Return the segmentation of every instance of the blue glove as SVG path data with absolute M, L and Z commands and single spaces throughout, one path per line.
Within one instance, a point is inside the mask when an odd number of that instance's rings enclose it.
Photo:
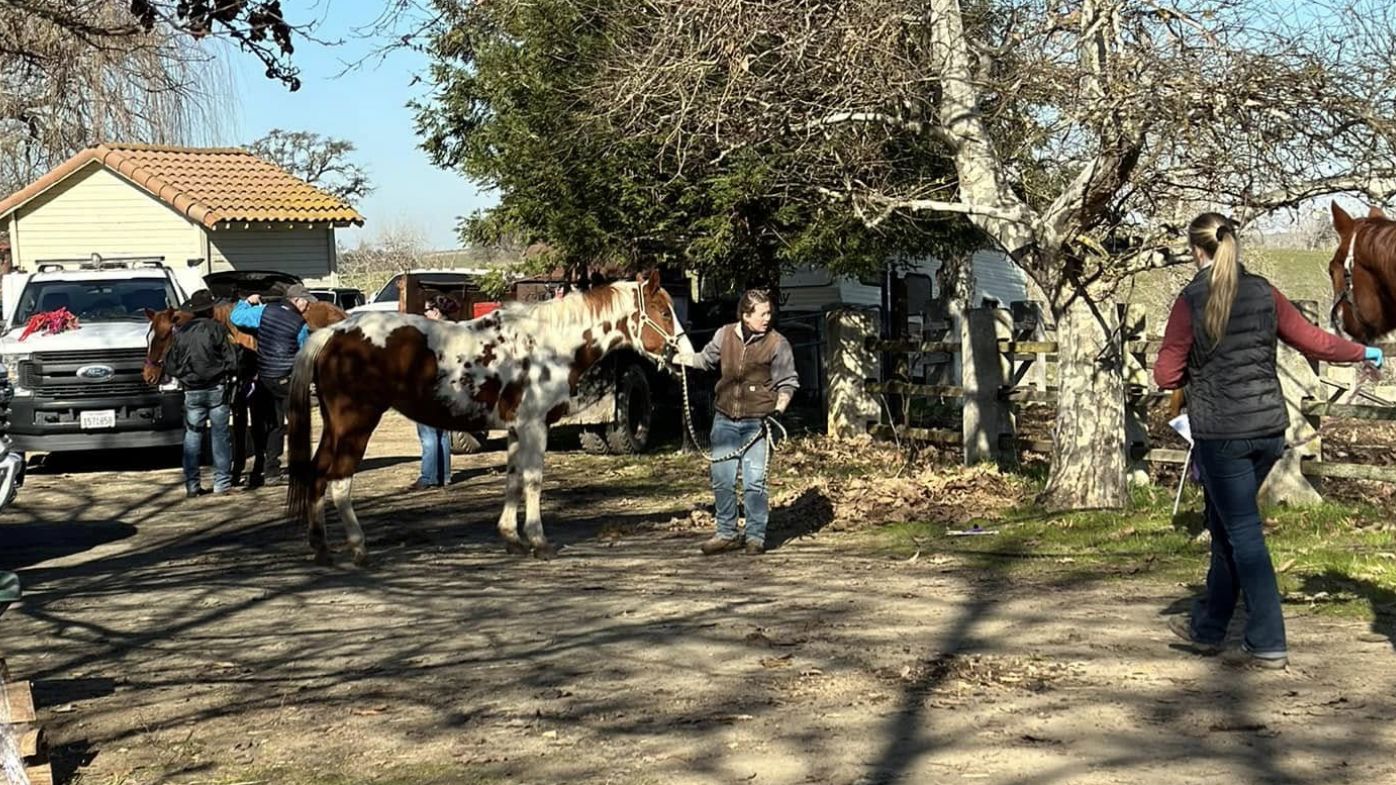
M 1373 346 L 1369 346 L 1365 348 L 1364 359 L 1376 368 L 1380 369 L 1383 365 L 1384 361 L 1384 356 L 1381 348 Z

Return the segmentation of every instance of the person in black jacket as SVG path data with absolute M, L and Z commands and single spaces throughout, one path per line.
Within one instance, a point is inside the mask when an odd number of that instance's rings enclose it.
M 177 328 L 166 361 L 166 372 L 181 383 L 184 390 L 185 433 L 183 451 L 183 465 L 187 498 L 193 498 L 205 494 L 200 481 L 200 455 L 205 422 L 212 425 L 211 442 L 215 470 L 213 493 L 225 493 L 232 489 L 229 387 L 238 366 L 229 330 L 211 317 L 215 301 L 205 289 L 193 295 L 181 308 L 195 314 L 194 319 Z
M 297 352 L 307 339 L 309 330 L 303 314 L 318 299 L 301 284 L 293 284 L 287 288 L 283 299 L 265 304 L 255 294 L 238 303 L 229 315 L 230 321 L 240 329 L 256 330 L 257 336 L 257 381 L 253 396 L 254 464 L 246 487 L 250 490 L 258 487 L 284 485 L 286 480 L 280 463 L 284 449 L 287 399 L 291 374 Z

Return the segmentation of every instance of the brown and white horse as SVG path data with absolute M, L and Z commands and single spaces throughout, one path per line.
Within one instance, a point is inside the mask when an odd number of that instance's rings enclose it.
M 1334 227 L 1339 237 L 1339 244 L 1329 266 L 1334 292 L 1334 302 L 1329 317 L 1334 330 L 1343 332 L 1357 342 L 1370 344 L 1396 328 L 1396 221 L 1388 219 L 1379 208 L 1373 207 L 1366 218 L 1355 219 L 1334 202 L 1331 206 Z
M 672 302 L 655 273 L 537 304 L 514 304 L 468 322 L 433 321 L 420 316 L 385 312 L 361 313 L 311 336 L 297 357 L 288 399 L 289 515 L 305 522 L 317 563 L 330 563 L 324 519 L 324 497 L 327 490 L 344 524 L 355 564 L 365 564 L 368 556 L 363 533 L 351 502 L 352 480 L 371 435 L 388 408 L 428 426 L 455 431 L 508 430 L 507 468 L 504 507 L 497 527 L 510 552 L 549 558 L 555 553 L 544 534 L 540 506 L 548 426 L 565 415 L 579 393 L 584 374 L 613 349 L 630 346 L 662 364 L 670 351 L 692 352 L 692 346 L 676 322 Z M 312 463 L 310 384 L 315 383 L 322 417 L 322 435 Z M 518 508 L 521 494 L 525 504 L 524 542 L 518 534 Z

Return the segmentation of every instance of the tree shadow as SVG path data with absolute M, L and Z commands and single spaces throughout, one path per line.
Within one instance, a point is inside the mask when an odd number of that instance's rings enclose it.
M 13 524 L 4 526 L 5 549 L 0 550 L 0 568 L 15 571 L 49 560 L 82 553 L 96 547 L 126 539 L 136 534 L 136 527 L 123 521 L 99 521 L 95 522 L 46 522 Z
M 1373 618 L 1370 624 L 1372 633 L 1385 637 L 1396 650 L 1396 591 L 1365 579 L 1354 578 L 1330 570 L 1320 574 L 1305 576 L 1302 582 L 1302 593 L 1309 595 L 1318 595 L 1322 593 L 1350 592 L 1370 607 Z
M 766 544 L 769 550 L 778 549 L 795 540 L 814 536 L 835 520 L 835 509 L 831 500 L 818 488 L 809 488 L 793 501 L 770 511 Z

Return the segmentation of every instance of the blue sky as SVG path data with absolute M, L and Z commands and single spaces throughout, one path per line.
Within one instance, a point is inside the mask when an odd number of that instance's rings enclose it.
M 343 41 L 340 45 L 330 46 L 299 38 L 293 62 L 301 69 L 303 86 L 293 94 L 280 84 L 266 79 L 256 58 L 227 48 L 235 81 L 230 97 L 236 107 L 236 117 L 213 132 L 215 144 L 243 146 L 275 127 L 291 131 L 305 130 L 351 141 L 357 146 L 356 161 L 368 170 L 376 190 L 357 207 L 367 220 L 362 230 L 339 230 L 339 242 L 352 246 L 395 224 L 419 228 L 432 249 L 454 248 L 459 244 L 455 231 L 456 218 L 494 202 L 459 174 L 435 168 L 417 145 L 413 116 L 405 103 L 426 93 L 425 84 L 411 85 L 413 76 L 425 73 L 425 57 L 399 50 L 382 62 L 373 61 L 344 76 L 337 76 L 346 65 L 373 51 L 373 44 L 354 37 L 354 30 L 373 23 L 384 4 L 370 0 L 325 0 L 284 4 L 289 18 L 318 23 L 313 36 L 324 41 Z

